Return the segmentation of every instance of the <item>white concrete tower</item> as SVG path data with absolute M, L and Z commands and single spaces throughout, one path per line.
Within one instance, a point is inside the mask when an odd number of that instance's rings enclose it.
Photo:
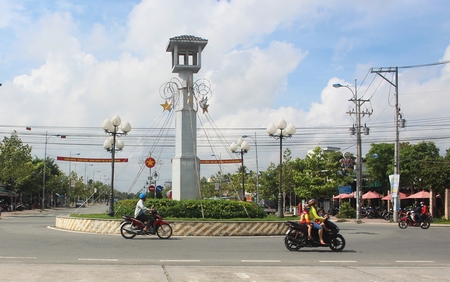
M 193 74 L 198 72 L 201 67 L 201 53 L 208 41 L 198 37 L 188 35 L 176 36 L 170 39 L 166 51 L 172 53 L 172 72 L 180 74 L 179 75 L 181 85 L 179 99 L 177 102 L 175 127 L 176 131 L 175 136 L 175 155 L 172 161 L 172 198 L 176 200 L 195 199 L 200 199 L 200 161 L 197 155 L 197 134 L 196 129 L 197 112 L 194 106 Z

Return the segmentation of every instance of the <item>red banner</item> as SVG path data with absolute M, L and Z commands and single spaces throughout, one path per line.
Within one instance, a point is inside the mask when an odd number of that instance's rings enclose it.
M 237 163 L 241 163 L 241 159 L 224 159 L 222 160 L 200 160 L 200 164 L 220 164 Z
M 70 157 L 66 157 L 58 156 L 57 159 L 59 161 L 81 162 L 98 163 L 102 163 L 109 162 L 109 163 L 113 160 L 110 158 L 88 158 Z M 115 162 L 128 162 L 128 158 L 115 158 Z

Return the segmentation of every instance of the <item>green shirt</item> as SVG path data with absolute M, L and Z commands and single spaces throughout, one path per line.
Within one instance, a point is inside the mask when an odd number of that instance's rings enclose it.
M 323 220 L 324 222 L 324 218 L 319 216 L 317 213 L 315 206 L 310 206 L 309 216 L 312 221 L 319 220 L 322 222 Z

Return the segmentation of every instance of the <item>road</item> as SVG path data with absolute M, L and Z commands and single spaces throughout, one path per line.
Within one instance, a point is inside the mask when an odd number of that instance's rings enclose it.
M 416 228 L 399 229 L 395 224 L 385 223 L 371 223 L 369 219 L 361 225 L 352 222 L 338 223 L 347 242 L 346 248 L 340 253 L 333 252 L 328 248 L 309 248 L 296 252 L 290 252 L 284 246 L 282 236 L 238 237 L 173 237 L 168 240 L 162 240 L 155 236 L 141 237 L 126 241 L 119 235 L 107 235 L 62 231 L 51 228 L 57 215 L 66 215 L 75 211 L 73 208 L 68 210 L 47 210 L 41 213 L 8 215 L 2 214 L 3 218 L 0 222 L 0 233 L 2 237 L 2 246 L 0 252 L 0 271 L 3 281 L 98 281 L 102 280 L 113 281 L 136 279 L 159 281 L 343 281 L 393 281 L 427 281 L 432 280 L 449 281 L 450 261 L 448 253 L 448 238 L 450 238 L 450 227 L 439 227 L 434 225 L 428 230 Z M 88 213 L 107 210 L 104 205 L 79 209 L 79 212 Z

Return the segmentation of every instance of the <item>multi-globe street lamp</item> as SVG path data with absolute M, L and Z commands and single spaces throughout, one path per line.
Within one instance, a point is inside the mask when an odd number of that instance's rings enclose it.
M 237 144 L 233 142 L 232 144 L 231 142 L 230 148 L 231 152 L 238 154 L 240 154 L 241 158 L 241 162 L 242 166 L 241 165 L 242 177 L 242 185 L 243 201 L 246 201 L 245 190 L 245 177 L 244 158 L 244 154 L 248 152 L 250 149 L 250 145 L 241 137 L 237 140 Z
M 258 158 L 258 151 L 257 146 L 256 131 L 255 133 L 255 137 L 254 137 L 247 135 L 243 135 L 242 138 L 250 138 L 254 141 L 255 145 L 256 157 L 256 193 L 256 203 L 259 203 L 259 175 Z
M 115 152 L 123 149 L 124 144 L 121 140 L 117 140 L 117 137 L 123 136 L 128 134 L 131 130 L 131 126 L 127 121 L 121 125 L 121 120 L 119 116 L 115 115 L 111 120 L 111 121 L 107 119 L 103 122 L 102 127 L 106 133 L 110 135 L 110 138 L 106 139 L 103 146 L 109 152 L 111 152 L 111 187 L 109 203 L 108 216 L 114 216 L 114 170 L 115 156 Z M 121 131 L 119 131 L 119 126 L 121 127 Z
M 285 120 L 281 118 L 276 125 L 272 123 L 268 126 L 266 130 L 270 137 L 275 139 L 279 139 L 280 143 L 279 148 L 280 152 L 279 159 L 279 164 L 280 168 L 279 173 L 279 185 L 278 206 L 278 217 L 283 218 L 284 216 L 282 184 L 282 140 L 284 139 L 291 138 L 294 133 L 295 135 L 296 129 L 291 122 L 288 126 Z

